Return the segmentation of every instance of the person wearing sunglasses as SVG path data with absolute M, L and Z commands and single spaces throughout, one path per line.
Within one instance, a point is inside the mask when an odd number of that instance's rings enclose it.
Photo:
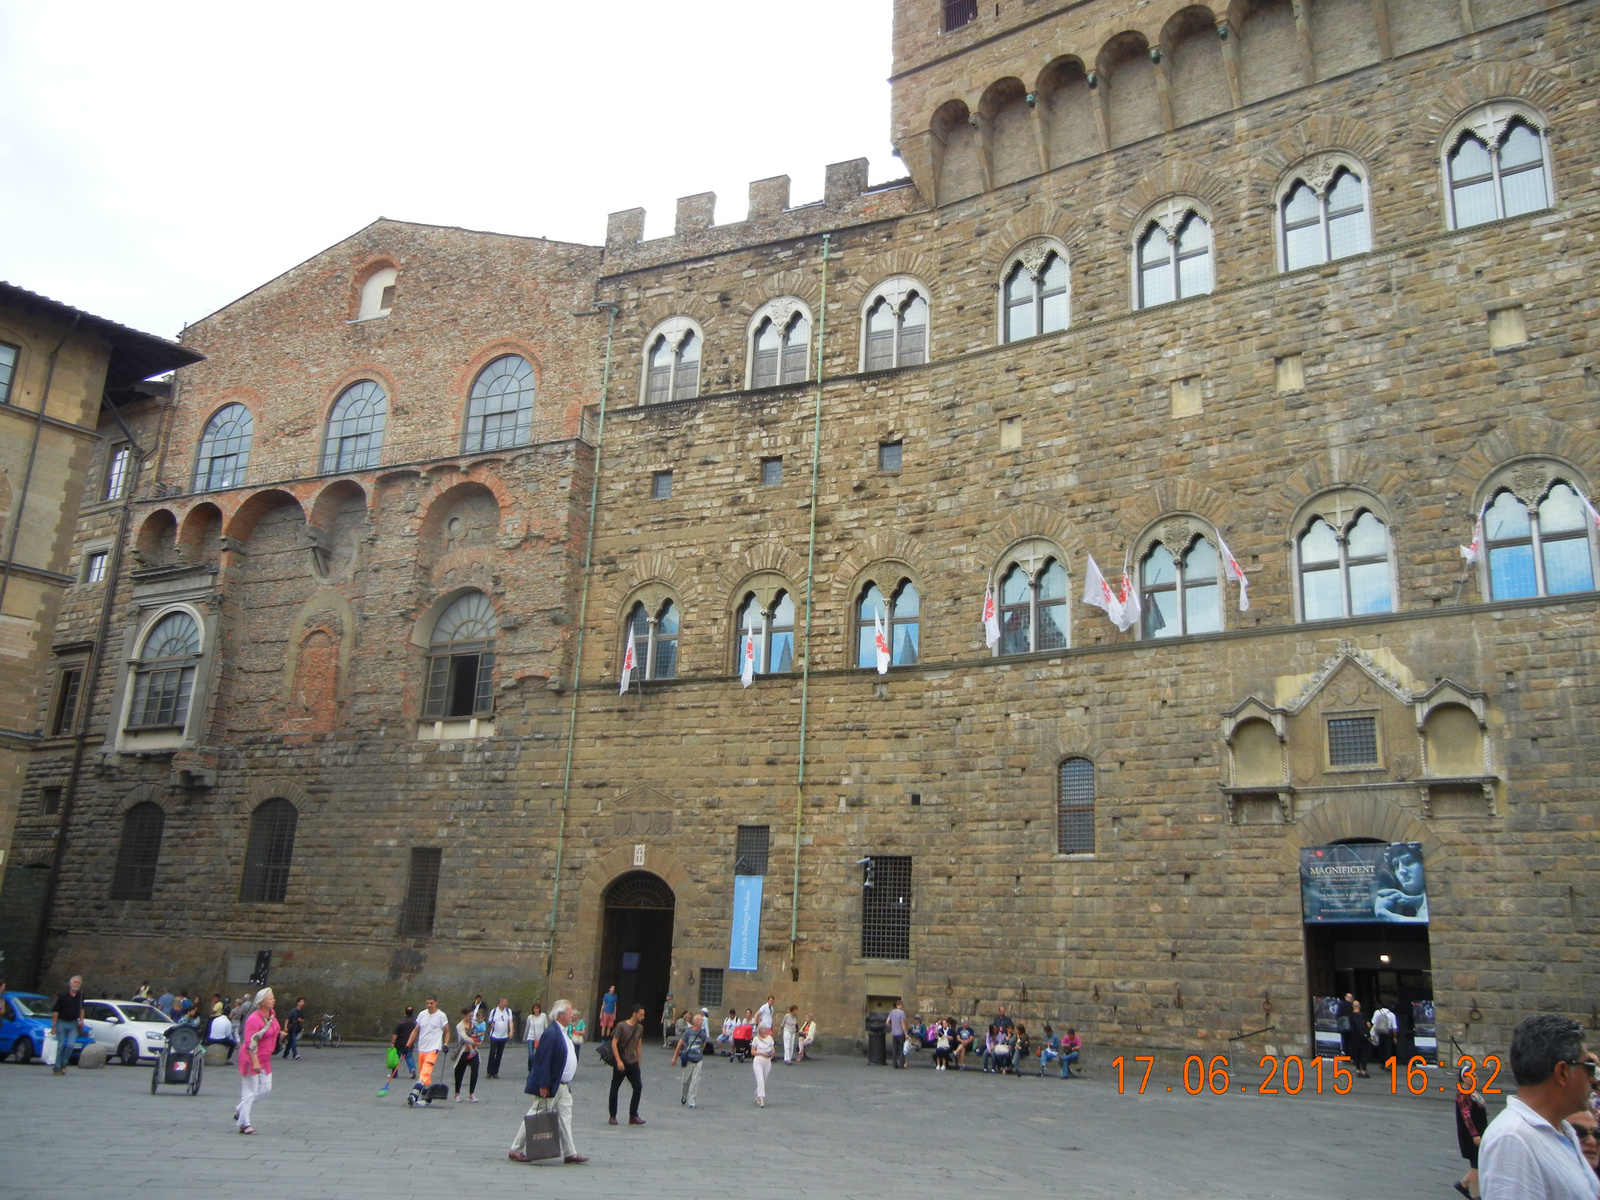
M 1579 1139 L 1580 1145 L 1584 1158 L 1600 1178 L 1600 1121 L 1588 1106 L 1568 1116 L 1567 1121 Z
M 1480 1149 L 1480 1179 L 1484 1200 L 1542 1197 L 1548 1200 L 1600 1200 L 1600 1179 L 1585 1157 L 1567 1115 L 1587 1106 L 1598 1067 L 1584 1046 L 1582 1025 L 1572 1019 L 1544 1012 L 1524 1019 L 1514 1030 L 1509 1051 L 1510 1067 L 1518 1089 L 1484 1133 Z

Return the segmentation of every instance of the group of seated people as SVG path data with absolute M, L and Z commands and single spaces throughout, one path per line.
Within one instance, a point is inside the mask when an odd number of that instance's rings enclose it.
M 1036 1046 L 1023 1023 L 1013 1021 L 1002 1012 L 981 1036 L 972 1026 L 970 1018 L 941 1018 L 925 1024 L 920 1013 L 912 1017 L 902 1047 L 903 1063 L 908 1064 L 913 1051 L 926 1050 L 931 1052 L 934 1070 L 945 1070 L 953 1063 L 961 1070 L 966 1070 L 968 1056 L 981 1058 L 983 1072 L 1016 1075 L 1026 1068 L 1030 1058 L 1037 1058 L 1037 1074 L 1042 1077 L 1048 1067 L 1059 1062 L 1063 1079 L 1081 1076 L 1071 1068 L 1081 1057 L 1082 1041 L 1071 1026 L 1058 1037 L 1051 1025 L 1043 1025 L 1043 1038 Z

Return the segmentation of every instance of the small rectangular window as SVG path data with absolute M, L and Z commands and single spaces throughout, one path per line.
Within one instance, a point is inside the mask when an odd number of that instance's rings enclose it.
M 977 0 L 943 0 L 944 32 L 950 32 L 969 24 L 977 19 Z
M 783 473 L 783 460 L 780 456 L 761 459 L 761 485 L 766 488 L 781 485 Z
M 108 457 L 103 500 L 109 501 L 121 498 L 126 485 L 131 456 L 131 448 L 126 444 L 120 444 L 112 447 Z
M 395 302 L 397 285 L 392 284 L 382 288 L 380 299 L 380 309 L 385 312 L 391 310 Z
M 407 888 L 401 910 L 398 933 L 403 937 L 428 937 L 433 933 L 442 854 L 442 850 L 437 848 L 412 848 Z
M 737 833 L 734 875 L 763 876 L 767 873 L 769 853 L 770 827 L 765 825 L 738 826 Z
M 1304 390 L 1305 385 L 1303 357 L 1300 353 L 1291 353 L 1275 359 L 1275 378 L 1276 390 L 1280 393 Z
M 49 786 L 41 788 L 41 814 L 45 816 L 59 815 L 63 793 L 63 788 L 59 786 Z
M 1331 767 L 1346 766 L 1376 765 L 1378 761 L 1376 718 L 1371 716 L 1330 718 L 1327 723 L 1328 737 L 1328 760 Z
M 1490 313 L 1488 319 L 1489 341 L 1492 350 L 1525 344 L 1528 340 L 1523 306 L 1510 306 Z
M 653 473 L 651 498 L 661 500 L 670 498 L 672 494 L 673 475 L 672 471 L 660 471 Z
M 1020 416 L 1001 417 L 1000 424 L 1000 450 L 1005 451 L 1021 450 L 1022 442 L 1022 424 Z
M 86 560 L 84 574 L 84 582 L 91 584 L 103 582 L 106 576 L 109 553 L 105 551 L 99 551 L 89 554 Z
M 69 667 L 61 670 L 58 681 L 51 727 L 52 736 L 64 736 L 72 733 L 76 727 L 76 719 L 83 676 L 83 667 Z
M 911 858 L 907 856 L 870 856 L 865 866 L 863 890 L 862 958 L 906 959 L 910 957 L 909 940 L 912 894 Z
M 12 387 L 17 359 L 19 351 L 17 347 L 6 343 L 0 343 L 0 403 L 11 403 Z
M 895 441 L 880 444 L 878 450 L 879 470 L 883 472 L 897 472 L 901 470 L 903 458 L 902 452 L 903 446 L 902 441 Z
M 724 990 L 724 970 L 720 968 L 702 968 L 700 974 L 698 1000 L 700 1007 L 710 1009 L 714 1012 L 720 1009 L 723 1002 Z
M 1171 416 L 1182 417 L 1198 415 L 1202 410 L 1202 397 L 1201 382 L 1199 376 L 1191 376 L 1173 381 L 1171 385 Z

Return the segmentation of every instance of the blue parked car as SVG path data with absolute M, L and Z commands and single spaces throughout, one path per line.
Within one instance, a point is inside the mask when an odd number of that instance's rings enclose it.
M 42 1057 L 50 1037 L 51 1015 L 54 998 L 40 994 L 7 992 L 5 999 L 7 1012 L 0 1013 L 0 1057 L 9 1054 L 17 1063 L 26 1064 L 36 1057 Z M 95 1040 L 89 1034 L 79 1034 L 69 1060 L 75 1063 L 83 1047 Z

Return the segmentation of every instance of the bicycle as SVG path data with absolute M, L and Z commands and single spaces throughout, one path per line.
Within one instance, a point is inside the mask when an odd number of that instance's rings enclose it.
M 317 1023 L 310 1032 L 310 1039 L 317 1048 L 336 1047 L 341 1046 L 342 1036 L 335 1022 L 335 1014 L 324 1014 L 322 1020 Z

